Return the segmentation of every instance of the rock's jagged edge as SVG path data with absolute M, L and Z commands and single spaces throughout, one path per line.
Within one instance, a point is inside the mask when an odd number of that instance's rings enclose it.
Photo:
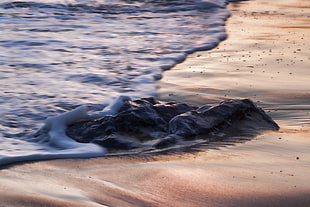
M 169 102 L 161 102 L 152 97 L 135 100 L 133 101 L 129 100 L 124 103 L 117 114 L 112 116 L 108 115 L 94 121 L 76 123 L 68 127 L 67 131 L 67 135 L 78 142 L 92 142 L 110 149 L 115 149 L 126 150 L 141 147 L 145 142 L 152 143 L 150 147 L 157 148 L 165 148 L 176 144 L 182 140 L 195 139 L 199 135 L 212 135 L 233 128 L 237 128 L 257 133 L 263 130 L 278 130 L 279 126 L 260 108 L 258 108 L 250 99 L 244 99 L 226 100 L 212 107 L 205 105 L 200 108 L 181 103 Z

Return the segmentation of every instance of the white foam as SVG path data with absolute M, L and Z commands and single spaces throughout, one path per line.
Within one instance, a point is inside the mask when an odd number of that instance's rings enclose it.
M 76 145 L 75 148 L 60 150 L 51 146 L 52 147 L 43 146 L 45 145 L 35 143 L 31 143 L 24 141 L 18 140 L 14 140 L 13 144 L 20 143 L 20 147 L 15 149 L 15 151 L 6 151 L 1 149 L 0 162 L 0 166 L 8 164 L 22 161 L 43 160 L 51 159 L 66 158 L 85 158 L 96 157 L 101 156 L 105 154 L 105 149 L 97 145 L 93 144 L 84 144 Z M 5 143 L 1 143 L 2 146 Z M 72 143 L 69 145 L 73 146 Z M 10 146 L 12 146 L 12 142 Z
M 126 101 L 130 100 L 132 99 L 128 96 L 120 96 L 117 98 L 110 104 L 106 107 L 105 107 L 103 111 L 94 113 L 92 114 L 87 114 L 87 115 L 84 119 L 90 120 L 94 120 L 102 117 L 106 115 L 112 115 L 116 114 Z
M 67 126 L 76 122 L 81 121 L 97 119 L 103 116 L 116 114 L 125 101 L 130 100 L 129 96 L 120 96 L 109 105 L 102 110 L 102 111 L 89 114 L 90 108 L 84 105 L 73 110 L 54 117 L 49 118 L 45 121 L 45 125 L 35 134 L 36 137 L 32 139 L 33 143 L 26 142 L 21 140 L 16 140 L 12 139 L 2 143 L 0 159 L 0 165 L 3 165 L 15 162 L 23 161 L 48 159 L 63 158 L 85 158 L 103 156 L 106 152 L 105 148 L 104 148 L 92 143 L 78 143 L 66 135 L 66 130 Z M 7 150 L 5 152 L 5 145 L 11 146 L 14 145 L 18 146 L 13 151 Z

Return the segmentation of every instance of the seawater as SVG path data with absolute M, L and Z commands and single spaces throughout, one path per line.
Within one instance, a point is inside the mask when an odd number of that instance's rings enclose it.
M 184 60 L 187 55 L 198 50 L 207 50 L 216 46 L 218 42 L 226 38 L 224 23 L 229 14 L 225 7 L 228 1 L 222 0 L 81 0 L 48 0 L 14 1 L 5 0 L 0 3 L 0 159 L 0 165 L 18 161 L 73 157 L 91 157 L 104 155 L 105 150 L 93 144 L 83 144 L 74 142 L 63 133 L 66 124 L 82 119 L 89 118 L 89 108 L 96 108 L 101 114 L 112 114 L 111 105 L 119 96 L 127 96 L 133 99 L 152 96 L 156 96 L 156 80 L 161 78 L 163 70 L 167 70 Z M 43 128 L 50 128 L 44 136 L 34 137 L 35 132 Z

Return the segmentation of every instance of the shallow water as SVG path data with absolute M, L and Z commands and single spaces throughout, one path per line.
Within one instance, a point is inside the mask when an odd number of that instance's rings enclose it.
M 94 0 L 63 0 L 59 1 L 45 0 L 33 1 L 5 1 L 0 4 L 0 87 L 1 118 L 0 123 L 1 156 L 14 156 L 18 154 L 32 154 L 38 152 L 45 154 L 51 151 L 41 145 L 24 142 L 31 138 L 33 133 L 43 125 L 45 118 L 61 114 L 83 104 L 92 104 L 102 109 L 120 94 L 136 98 L 152 96 L 156 95 L 156 80 L 162 77 L 162 71 L 167 69 L 184 60 L 187 55 L 195 51 L 213 48 L 218 42 L 226 37 L 224 29 L 224 21 L 230 14 L 224 8 L 227 2 L 223 0 L 163 1 L 116 1 Z

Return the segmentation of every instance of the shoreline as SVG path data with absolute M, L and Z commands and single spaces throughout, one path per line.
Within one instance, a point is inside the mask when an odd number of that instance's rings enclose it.
M 145 157 L 106 157 L 87 159 L 65 159 L 24 163 L 11 166 L 0 170 L 0 206 L 151 206 L 184 206 L 188 207 L 207 206 L 239 206 L 306 206 L 310 204 L 309 168 L 310 164 L 309 142 L 310 132 L 310 93 L 306 90 L 310 87 L 308 67 L 309 40 L 309 8 L 306 8 L 306 1 L 298 0 L 289 0 L 284 3 L 279 0 L 272 1 L 262 0 L 252 0 L 228 4 L 228 8 L 232 13 L 226 24 L 228 38 L 210 51 L 197 52 L 189 56 L 186 61 L 163 73 L 163 79 L 159 81 L 160 86 L 158 99 L 163 100 L 173 100 L 199 104 L 213 104 L 229 98 L 251 98 L 258 106 L 263 108 L 282 128 L 277 132 L 267 132 L 242 143 L 221 143 L 202 152 L 175 154 Z
M 306 39 L 310 37 L 309 28 L 309 22 L 306 18 L 309 11 L 306 7 L 306 3 L 301 0 L 291 0 L 284 3 L 277 0 L 272 2 L 252 0 L 250 1 L 233 2 L 228 5 L 228 9 L 232 12 L 232 16 L 227 20 L 226 29 L 229 37 L 220 43 L 217 47 L 209 51 L 197 52 L 188 56 L 187 60 L 168 71 L 164 72 L 163 78 L 159 82 L 159 99 L 182 101 L 186 103 L 205 104 L 215 104 L 226 99 L 243 98 L 250 98 L 260 106 L 269 111 L 272 118 L 281 122 L 288 118 L 293 120 L 289 123 L 279 123 L 283 125 L 294 125 L 294 121 L 301 121 L 296 126 L 300 124 L 308 128 L 310 127 L 309 113 L 310 109 L 309 103 L 310 99 L 309 90 L 310 86 L 307 61 L 308 61 L 309 44 Z M 299 111 L 305 111 L 303 116 Z M 257 7 L 252 6 L 257 3 Z

